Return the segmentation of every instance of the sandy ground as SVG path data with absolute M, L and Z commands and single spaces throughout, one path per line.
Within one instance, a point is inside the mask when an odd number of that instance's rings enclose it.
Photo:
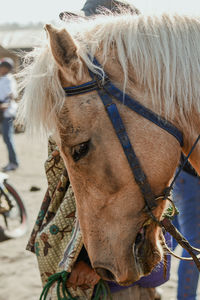
M 41 289 L 40 277 L 37 267 L 37 262 L 34 255 L 25 250 L 26 244 L 32 228 L 40 206 L 42 198 L 47 187 L 43 166 L 46 155 L 46 144 L 37 144 L 37 143 L 29 140 L 24 134 L 17 134 L 15 137 L 17 151 L 20 162 L 20 167 L 17 171 L 9 173 L 9 182 L 15 187 L 22 197 L 27 209 L 29 225 L 29 229 L 26 235 L 18 239 L 5 241 L 0 244 L 0 300 L 38 300 Z M 0 152 L 1 154 L 0 167 L 6 165 L 7 161 L 7 151 L 0 135 Z M 30 192 L 30 188 L 34 185 L 42 189 L 36 192 Z
M 38 144 L 38 142 L 29 140 L 23 133 L 15 135 L 16 147 L 20 162 L 20 168 L 14 172 L 10 172 L 9 182 L 16 188 L 24 200 L 27 209 L 29 222 L 29 228 L 28 232 L 25 236 L 18 239 L 5 241 L 0 244 L 0 300 L 39 300 L 39 296 L 41 292 L 41 286 L 39 274 L 37 267 L 37 262 L 34 255 L 25 250 L 26 244 L 36 217 L 44 194 L 47 187 L 43 166 L 47 153 L 47 148 L 45 143 Z M 172 264 L 171 280 L 160 288 L 163 293 L 163 300 L 176 300 L 177 268 L 178 262 L 173 259 Z M 0 168 L 7 163 L 7 152 L 0 134 L 0 154 L 1 152 Z M 35 192 L 31 192 L 30 190 L 31 186 L 37 186 L 42 190 Z

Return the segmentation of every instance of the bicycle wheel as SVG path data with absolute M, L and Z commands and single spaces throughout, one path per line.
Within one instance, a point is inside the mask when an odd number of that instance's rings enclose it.
M 26 233 L 27 229 L 27 215 L 25 207 L 21 198 L 17 192 L 14 187 L 13 187 L 6 181 L 5 180 L 0 190 L 0 241 L 6 240 L 7 239 L 20 237 Z

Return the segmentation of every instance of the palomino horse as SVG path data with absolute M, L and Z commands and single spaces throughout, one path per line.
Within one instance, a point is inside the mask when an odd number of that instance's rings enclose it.
M 91 81 L 91 74 L 106 74 L 114 85 L 163 118 L 173 124 L 183 135 L 183 146 L 173 135 L 124 105 L 126 100 L 125 95 L 120 104 L 114 97 L 113 101 L 117 106 L 132 145 L 147 178 L 153 194 L 162 195 L 173 176 L 179 161 L 181 151 L 187 154 L 199 133 L 200 123 L 199 119 L 200 107 L 200 49 L 199 45 L 200 31 L 200 19 L 184 16 L 134 16 L 127 13 L 120 16 L 99 16 L 94 19 L 77 21 L 66 24 L 67 29 L 58 29 L 46 24 L 50 44 L 31 54 L 31 64 L 25 68 L 23 83 L 25 90 L 20 106 L 20 120 L 25 119 L 26 126 L 37 133 L 42 130 L 53 135 L 61 151 L 75 195 L 79 220 L 85 246 L 89 255 L 92 265 L 103 278 L 112 279 L 122 285 L 127 285 L 150 273 L 153 268 L 163 257 L 160 228 L 156 222 L 148 222 L 149 216 L 144 209 L 144 198 L 132 172 L 104 106 L 96 90 L 70 95 L 68 92 L 78 85 L 81 90 Z M 157 206 L 152 209 L 153 215 L 160 221 L 167 201 L 157 200 Z M 199 173 L 200 149 L 199 143 L 190 157 L 191 163 Z M 94 56 L 102 66 L 94 64 Z M 104 83 L 100 82 L 99 91 Z

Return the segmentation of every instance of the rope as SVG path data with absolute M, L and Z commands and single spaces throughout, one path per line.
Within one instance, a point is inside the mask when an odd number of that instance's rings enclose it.
M 63 272 L 56 273 L 50 276 L 45 286 L 44 287 L 39 300 L 46 300 L 47 298 L 48 293 L 53 284 L 57 282 L 57 299 L 60 300 L 78 300 L 78 298 L 77 297 L 73 297 L 67 288 L 66 285 L 67 280 L 70 274 L 71 273 L 69 273 L 65 271 L 61 271 Z M 95 295 L 92 300 L 104 300 L 108 299 L 112 300 L 112 298 L 108 285 L 101 278 L 97 285 Z M 61 294 L 61 290 L 62 292 L 62 297 Z
M 183 257 L 176 254 L 167 246 L 166 242 L 165 241 L 164 246 L 169 253 L 176 258 L 180 260 L 189 261 L 193 261 L 193 258 L 191 257 Z M 197 258 L 200 259 L 200 254 L 199 255 L 198 253 Z M 197 251 L 198 251 L 197 247 L 196 250 Z M 193 249 L 195 249 L 194 247 Z
M 195 251 L 200 252 L 200 249 L 195 248 L 190 245 L 189 243 L 177 229 L 172 223 L 171 223 L 169 218 L 166 217 L 160 222 L 163 228 L 172 235 L 174 239 L 175 238 L 178 243 L 178 244 L 182 246 L 182 248 L 186 249 L 188 253 L 189 253 L 196 265 L 199 271 L 200 271 L 200 265 L 199 256 L 198 256 L 192 251 Z
M 75 300 L 79 299 L 77 297 L 73 298 L 66 286 L 66 282 L 68 277 L 69 277 L 69 273 L 65 271 L 61 271 L 63 272 L 56 273 L 50 276 L 45 286 L 44 287 L 39 300 L 45 300 L 47 299 L 47 295 L 49 291 L 49 290 L 56 281 L 57 283 L 57 299 L 60 300 Z M 61 297 L 60 291 L 60 287 L 61 287 L 63 296 Z
M 106 282 L 101 279 L 100 280 L 98 283 L 95 294 L 95 296 L 91 299 L 96 300 L 105 300 L 109 299 L 112 300 L 112 298 L 110 290 Z

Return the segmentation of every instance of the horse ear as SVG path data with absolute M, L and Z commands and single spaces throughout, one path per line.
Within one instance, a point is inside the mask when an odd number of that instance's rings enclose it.
M 70 80 L 74 82 L 73 78 L 78 81 L 82 68 L 82 63 L 77 53 L 77 47 L 69 33 L 64 29 L 59 30 L 48 24 L 45 27 L 45 28 L 49 35 L 51 49 L 53 56 L 60 68 L 64 73 L 67 77 L 71 77 Z

